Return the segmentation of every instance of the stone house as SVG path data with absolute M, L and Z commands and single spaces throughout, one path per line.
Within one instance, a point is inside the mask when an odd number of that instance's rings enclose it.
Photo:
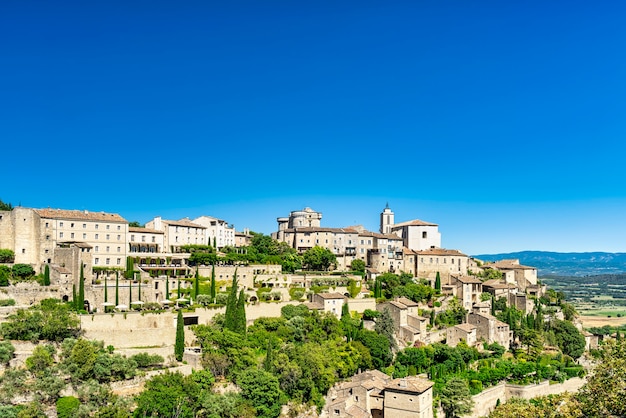
M 341 318 L 343 304 L 347 302 L 348 298 L 344 295 L 339 293 L 319 293 L 317 294 L 312 294 L 311 298 L 311 302 L 306 304 L 309 309 L 320 310 L 324 312 L 328 312 L 334 314 L 337 318 Z
M 466 323 L 457 325 L 447 328 L 446 333 L 446 344 L 451 347 L 456 347 L 461 341 L 465 341 L 468 346 L 472 347 L 476 345 L 477 341 L 477 327 L 471 324 Z
M 432 401 L 432 387 L 434 383 L 419 377 L 413 376 L 400 379 L 394 379 L 377 370 L 372 370 L 357 374 L 348 381 L 337 384 L 329 390 L 328 400 L 319 417 L 327 418 L 338 417 L 348 418 L 373 417 L 378 418 L 389 417 L 433 418 Z
M 495 342 L 504 347 L 508 350 L 513 337 L 509 325 L 499 320 L 490 314 L 480 313 L 476 310 L 473 312 L 468 314 L 467 318 L 467 322 L 476 327 L 476 335 L 477 341 L 484 341 L 490 344 Z
M 395 300 L 377 304 L 376 309 L 381 312 L 388 308 L 393 319 L 397 338 L 402 341 L 409 343 L 413 343 L 416 341 L 426 341 L 427 335 L 427 327 L 429 320 L 423 317 L 418 314 L 418 304 L 406 298 L 395 298 Z

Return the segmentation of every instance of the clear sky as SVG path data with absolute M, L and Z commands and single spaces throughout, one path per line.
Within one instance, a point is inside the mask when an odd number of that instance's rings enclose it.
M 0 111 L 1 199 L 14 205 L 113 212 L 141 224 L 158 215 L 170 220 L 211 214 L 243 228 L 269 234 L 276 229 L 276 218 L 308 206 L 323 213 L 322 225 L 336 227 L 358 224 L 377 231 L 379 213 L 388 202 L 398 221 L 420 219 L 439 224 L 443 246 L 474 254 L 529 250 L 626 252 L 626 173 L 624 168 L 626 144 L 626 4 L 622 1 L 162 1 L 55 1 L 7 0 L 0 3 Z

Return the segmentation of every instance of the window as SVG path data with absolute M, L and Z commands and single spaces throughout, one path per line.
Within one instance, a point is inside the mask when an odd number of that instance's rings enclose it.
M 96 233 L 95 235 L 95 239 L 99 239 L 99 234 Z
M 74 233 L 72 232 L 70 236 L 70 238 L 72 238 L 73 240 L 74 236 Z
M 85 233 L 82 234 L 83 239 L 86 239 L 87 238 L 87 234 Z
M 109 240 L 110 239 L 110 235 L 108 234 L 106 234 L 106 240 Z
M 95 229 L 98 229 L 99 227 L 99 225 L 97 224 L 95 224 Z
M 141 240 L 143 242 L 144 242 L 146 241 L 145 237 L 146 239 L 145 235 L 142 235 Z
M 71 223 L 70 226 L 72 229 L 74 227 L 74 223 Z
M 59 227 L 63 227 L 64 223 L 63 225 L 63 222 L 60 222 L 59 225 Z
M 22 254 L 25 254 L 26 253 L 26 249 L 22 249 Z
M 63 238 L 64 235 L 63 232 L 60 232 L 59 235 L 60 238 Z
M 117 250 L 118 253 L 121 252 L 121 246 L 120 248 L 118 245 Z
M 120 265 L 121 263 L 121 258 L 117 258 L 117 265 Z
M 121 235 L 117 235 L 117 240 L 119 241 L 121 239 Z
M 121 230 L 121 226 L 119 224 L 117 227 L 118 232 L 119 231 Z
M 130 240 L 133 241 L 135 241 L 135 236 L 133 235 L 132 234 Z
M 46 238 L 44 239 L 49 240 L 50 239 L 50 235 L 46 235 Z
M 86 225 L 87 227 L 86 223 L 83 223 L 82 225 L 83 229 L 86 229 Z
M 99 250 L 99 246 L 95 246 L 95 251 L 98 252 Z
M 108 230 L 110 229 L 110 225 L 107 224 L 106 227 L 107 231 Z
M 106 258 L 106 265 L 109 265 L 110 263 L 110 258 Z
M 94 260 L 94 264 L 99 264 L 99 258 L 95 258 Z
M 152 237 L 152 241 L 154 244 L 156 240 L 154 236 Z
M 106 252 L 110 252 L 110 247 L 108 246 L 106 246 Z
M 424 231 L 422 233 L 422 238 L 425 239 L 427 238 L 427 233 L 428 232 Z
M 45 224 L 45 228 L 48 228 L 49 227 L 49 223 L 47 221 Z

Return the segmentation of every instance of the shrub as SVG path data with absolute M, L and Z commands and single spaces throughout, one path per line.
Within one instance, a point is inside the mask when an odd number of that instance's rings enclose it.
M 5 306 L 14 306 L 16 303 L 14 299 L 3 299 L 1 300 L 0 301 L 0 307 Z
M 80 405 L 80 401 L 76 397 L 70 396 L 66 396 L 58 399 L 56 403 L 57 415 L 58 418 L 71 418 L 75 416 L 78 410 Z

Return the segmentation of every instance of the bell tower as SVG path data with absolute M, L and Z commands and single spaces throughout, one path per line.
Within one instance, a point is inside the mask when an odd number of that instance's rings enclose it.
M 385 209 L 381 212 L 380 217 L 380 233 L 385 234 L 390 234 L 392 228 L 394 224 L 394 213 L 389 207 L 387 202 Z

